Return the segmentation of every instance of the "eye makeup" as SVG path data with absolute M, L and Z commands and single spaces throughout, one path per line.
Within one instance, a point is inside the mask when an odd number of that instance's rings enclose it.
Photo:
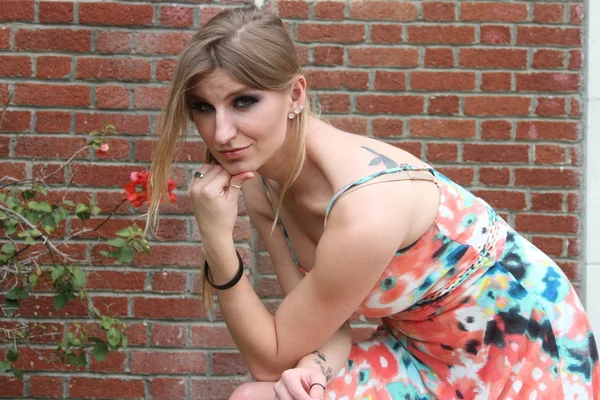
M 232 104 L 234 108 L 242 110 L 247 109 L 251 107 L 256 103 L 260 101 L 260 97 L 253 95 L 243 95 L 233 98 Z M 213 111 L 214 107 L 210 104 L 204 101 L 197 99 L 190 102 L 191 109 L 201 113 L 207 113 Z

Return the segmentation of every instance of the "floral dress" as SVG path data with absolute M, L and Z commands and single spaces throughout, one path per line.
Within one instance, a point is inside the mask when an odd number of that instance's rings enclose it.
M 415 170 L 430 171 L 440 191 L 440 205 L 433 225 L 418 241 L 395 255 L 376 284 L 357 310 L 363 316 L 381 318 L 382 322 L 370 339 L 353 345 L 349 358 L 343 368 L 327 387 L 324 397 L 329 400 L 372 399 L 382 400 L 419 399 L 600 399 L 600 368 L 597 349 L 588 318 L 574 289 L 560 268 L 546 255 L 517 233 L 484 201 L 450 180 L 424 163 L 423 168 L 404 165 L 376 173 L 342 188 L 333 199 L 327 211 L 343 193 L 380 175 Z

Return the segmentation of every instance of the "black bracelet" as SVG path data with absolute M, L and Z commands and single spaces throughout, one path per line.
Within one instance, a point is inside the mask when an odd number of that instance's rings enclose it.
M 243 275 L 243 263 L 240 255 L 236 249 L 236 253 L 239 263 L 238 270 L 236 274 L 232 279 L 232 280 L 222 285 L 216 285 L 212 283 L 209 277 L 209 266 L 207 261 L 205 259 L 204 267 L 205 271 L 205 277 L 211 286 L 218 290 L 224 290 L 228 289 L 232 287 L 240 281 Z

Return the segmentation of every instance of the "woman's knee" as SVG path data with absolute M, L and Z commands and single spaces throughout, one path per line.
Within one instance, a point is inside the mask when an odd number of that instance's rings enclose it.
M 229 400 L 254 400 L 252 399 L 261 400 L 274 399 L 273 383 L 261 382 L 247 382 L 237 387 L 231 395 Z

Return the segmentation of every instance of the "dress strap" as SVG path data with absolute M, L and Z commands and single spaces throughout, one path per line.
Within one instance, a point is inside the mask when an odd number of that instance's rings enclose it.
M 299 265 L 292 247 L 289 238 L 288 234 L 280 218 L 278 218 L 278 223 L 281 228 L 284 235 L 293 259 L 297 266 Z M 274 212 L 275 215 L 277 215 L 277 212 L 275 204 L 272 198 L 270 190 L 266 182 L 265 178 L 261 175 L 261 179 L 265 192 Z
M 419 180 L 421 179 L 416 177 L 410 172 L 415 171 L 426 171 L 431 173 L 433 178 L 432 181 L 437 184 L 435 177 L 433 168 L 429 166 L 419 167 L 408 164 L 402 164 L 395 167 L 388 168 L 384 170 L 376 172 L 344 186 L 333 196 L 327 207 L 324 222 L 324 228 L 326 228 L 328 217 L 333 206 L 342 195 L 352 188 L 356 187 L 380 176 L 400 172 L 406 172 L 410 179 L 411 180 Z

